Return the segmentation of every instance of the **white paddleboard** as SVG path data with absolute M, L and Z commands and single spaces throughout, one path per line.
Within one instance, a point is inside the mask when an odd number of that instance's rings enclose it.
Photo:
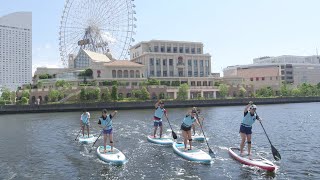
M 196 135 L 192 135 L 191 138 L 196 141 L 205 141 L 205 137 L 203 135 L 199 134 L 194 134 Z
M 106 148 L 107 152 L 105 154 L 104 152 L 104 148 L 103 146 L 99 146 L 97 149 L 97 154 L 100 159 L 106 162 L 120 165 L 125 163 L 127 161 L 125 155 L 120 151 L 117 148 L 113 147 L 113 151 L 111 152 L 110 153 L 111 147 L 112 146 L 107 145 Z
M 167 136 L 163 136 L 162 138 L 156 137 L 155 139 L 153 136 L 149 135 L 150 136 L 147 136 L 148 141 L 156 144 L 167 145 L 172 145 L 173 142 L 172 138 Z
M 93 135 L 90 135 L 88 138 L 88 135 L 82 136 L 82 134 L 79 138 L 79 142 L 85 144 L 93 143 L 96 139 Z
M 184 144 L 182 143 L 178 143 L 174 142 L 172 146 L 175 153 L 176 153 L 185 159 L 190 160 L 188 161 L 193 161 L 203 163 L 210 163 L 212 159 L 210 155 L 207 153 L 201 150 L 196 148 L 197 147 L 192 147 L 192 150 L 184 150 Z M 186 146 L 189 147 L 189 146 L 190 145 Z

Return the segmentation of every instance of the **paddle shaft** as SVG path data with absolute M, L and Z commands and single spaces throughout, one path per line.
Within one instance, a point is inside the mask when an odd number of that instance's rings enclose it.
M 207 145 L 209 150 L 209 153 L 213 153 L 214 154 L 210 147 L 209 146 L 208 142 L 202 127 L 201 123 L 198 119 L 199 115 L 198 117 L 198 113 L 196 113 L 197 117 L 197 121 L 199 122 L 200 127 L 205 139 Z
M 267 134 L 263 125 L 261 121 L 259 121 L 261 125 L 266 136 L 270 144 L 272 145 L 272 144 Z M 256 114 L 258 117 L 257 111 Z
M 83 128 L 81 128 L 76 137 L 75 140 L 77 140 L 78 136 L 79 136 L 82 129 Z
M 172 135 L 174 139 L 177 139 L 177 136 L 173 130 L 171 126 L 170 122 L 168 118 L 166 118 L 169 124 L 170 128 L 172 132 Z

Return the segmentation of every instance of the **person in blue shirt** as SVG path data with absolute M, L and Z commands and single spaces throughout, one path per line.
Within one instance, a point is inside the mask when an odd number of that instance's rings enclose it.
M 111 153 L 113 150 L 113 145 L 114 147 L 113 140 L 113 134 L 112 132 L 113 128 L 112 124 L 112 120 L 115 116 L 117 113 L 117 111 L 113 111 L 111 114 L 107 114 L 107 110 L 106 109 L 102 110 L 102 116 L 99 118 L 98 123 L 99 127 L 103 129 L 104 141 L 104 153 L 108 152 L 106 150 L 107 139 L 109 136 L 109 140 L 111 148 Z
M 198 123 L 196 116 L 197 114 L 197 110 L 193 108 L 192 110 L 188 111 L 188 113 L 184 118 L 182 122 L 181 128 L 182 132 L 182 133 L 184 140 L 185 151 L 190 150 L 192 149 L 192 145 L 191 130 L 193 124 L 196 123 L 199 125 L 199 121 Z M 187 149 L 187 144 L 189 140 L 189 143 L 190 147 L 191 148 Z
M 248 155 L 250 158 L 251 154 L 251 141 L 252 127 L 253 123 L 257 120 L 262 121 L 256 113 L 257 106 L 252 103 L 254 102 L 250 101 L 248 105 L 245 107 L 244 112 L 244 116 L 241 123 L 239 132 L 241 137 L 240 150 L 240 155 L 243 156 L 244 156 L 243 149 L 244 149 L 245 141 L 247 141 L 248 147 Z
M 80 120 L 80 124 L 82 129 L 82 133 L 84 137 L 84 128 L 87 127 L 88 138 L 89 136 L 89 132 L 90 120 L 89 122 L 90 118 L 90 113 L 88 112 L 84 109 L 82 114 L 81 115 Z
M 154 126 L 153 137 L 156 138 L 156 134 L 158 126 L 160 129 L 160 139 L 162 136 L 162 117 L 164 116 L 168 119 L 167 111 L 164 107 L 164 102 L 160 100 L 155 104 L 155 105 L 154 120 Z

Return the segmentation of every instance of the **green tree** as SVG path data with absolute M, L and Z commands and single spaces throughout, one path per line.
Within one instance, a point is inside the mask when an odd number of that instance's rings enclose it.
M 274 92 L 272 88 L 270 87 L 266 87 L 262 88 L 256 91 L 257 98 L 258 97 L 270 97 L 274 96 Z
M 292 95 L 297 97 L 300 96 L 301 96 L 301 92 L 300 92 L 299 88 L 295 88 L 293 89 L 292 90 Z
M 146 87 L 142 87 L 141 92 L 141 98 L 142 100 L 146 100 L 150 99 L 150 94 L 147 90 Z
M 37 88 L 42 88 L 43 84 L 41 81 L 38 81 L 37 84 Z
M 96 87 L 94 90 L 94 97 L 96 100 L 100 100 L 100 95 L 101 91 L 99 87 Z
M 85 71 L 85 75 L 88 77 L 92 77 L 93 73 L 92 69 L 86 69 Z
M 23 91 L 21 96 L 24 97 L 29 98 L 30 96 L 29 90 L 25 90 Z
M 180 84 L 180 81 L 172 81 L 171 86 L 180 86 L 181 82 Z
M 24 106 L 25 105 L 28 104 L 29 100 L 28 98 L 24 97 L 22 97 L 21 102 Z
M 8 88 L 4 88 L 1 90 L 2 92 L 1 96 L 3 99 L 4 100 L 10 101 L 11 99 L 10 100 L 11 96 L 11 93 L 9 89 Z
M 86 91 L 83 87 L 80 92 L 80 99 L 81 101 L 85 101 L 86 99 Z
M 111 99 L 111 94 L 109 90 L 109 88 L 106 88 L 102 90 L 102 94 L 101 99 L 103 101 L 110 101 Z
M 245 97 L 246 93 L 246 90 L 242 85 L 239 89 L 239 97 Z
M 220 84 L 219 87 L 219 93 L 222 98 L 225 98 L 227 96 L 229 89 L 229 87 L 225 84 Z
M 290 92 L 291 90 L 287 87 L 289 86 L 285 83 L 282 83 L 280 90 L 280 95 L 284 96 L 288 96 L 292 93 Z
M 160 81 L 152 78 L 149 78 L 147 81 L 147 85 L 160 85 Z
M 61 92 L 57 90 L 51 90 L 48 95 L 50 103 L 51 102 L 56 102 L 61 96 Z
M 66 85 L 66 81 L 64 80 L 58 80 L 57 82 L 56 80 L 55 86 L 58 87 L 64 87 Z
M 118 99 L 118 87 L 115 85 L 112 86 L 111 98 L 112 100 L 117 101 Z
M 135 98 L 140 99 L 141 95 L 141 90 L 133 90 L 132 92 L 132 96 Z
M 178 100 L 187 100 L 188 98 L 188 92 L 189 88 L 188 84 L 181 84 L 179 87 L 177 97 Z
M 166 97 L 165 98 L 165 94 L 166 93 L 162 92 L 159 94 L 159 99 L 165 99 Z

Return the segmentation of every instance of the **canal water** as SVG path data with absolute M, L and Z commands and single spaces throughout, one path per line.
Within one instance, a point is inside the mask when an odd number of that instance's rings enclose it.
M 172 148 L 149 143 L 146 138 L 152 131 L 152 123 L 153 110 L 127 110 L 119 111 L 118 116 L 113 120 L 115 146 L 127 156 L 128 162 L 122 166 L 114 166 L 99 160 L 94 149 L 90 154 L 91 145 L 83 145 L 78 143 L 75 138 L 80 129 L 79 120 L 81 112 L 53 113 L 1 115 L 0 120 L 0 179 L 320 179 L 320 157 L 319 153 L 320 145 L 320 103 L 302 103 L 298 104 L 258 105 L 257 113 L 263 118 L 263 124 L 273 144 L 281 154 L 282 160 L 278 162 L 274 161 L 271 152 L 270 145 L 259 123 L 255 123 L 253 127 L 253 150 L 274 162 L 278 167 L 276 172 L 270 173 L 254 168 L 242 165 L 228 156 L 227 148 L 233 146 L 238 147 L 240 142 L 239 125 L 243 115 L 244 106 L 216 107 L 205 107 L 200 109 L 205 118 L 204 131 L 209 139 L 209 146 L 215 151 L 216 156 L 210 165 L 200 164 L 186 161 L 174 153 Z M 170 108 L 168 112 L 171 123 L 175 132 L 178 133 L 181 121 L 187 110 L 183 108 L 176 109 Z M 98 117 L 102 115 L 100 111 L 91 112 L 91 132 L 97 136 L 100 132 L 97 123 Z M 193 143 L 197 147 L 209 151 L 205 143 Z M 164 120 L 164 131 L 170 136 L 168 123 Z M 99 139 L 96 146 L 103 144 L 102 139 Z M 182 141 L 179 133 L 178 141 Z

